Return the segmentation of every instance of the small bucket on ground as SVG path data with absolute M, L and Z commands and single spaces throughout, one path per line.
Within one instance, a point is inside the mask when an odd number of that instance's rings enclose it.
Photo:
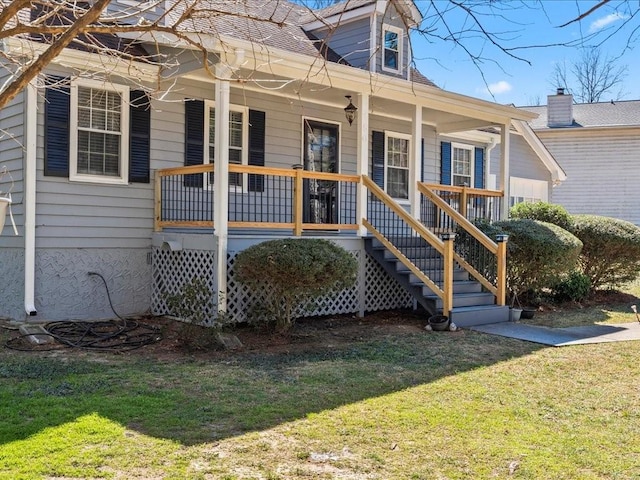
M 450 323 L 449 317 L 444 315 L 432 315 L 428 320 L 429 324 L 433 331 L 445 331 L 449 329 Z

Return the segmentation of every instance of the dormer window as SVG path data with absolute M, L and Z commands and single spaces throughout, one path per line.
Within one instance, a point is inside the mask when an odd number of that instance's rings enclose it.
M 402 30 L 396 27 L 385 25 L 383 27 L 383 70 L 399 73 L 401 70 L 402 48 Z

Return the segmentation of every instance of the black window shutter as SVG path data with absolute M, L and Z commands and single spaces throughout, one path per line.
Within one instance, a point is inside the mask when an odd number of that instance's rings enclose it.
M 425 155 L 425 143 L 424 138 L 421 138 L 421 164 L 420 173 L 421 171 L 420 180 L 423 184 L 424 183 L 425 171 L 425 161 L 424 163 Z
M 200 100 L 186 100 L 185 105 L 185 166 L 203 164 L 204 160 L 204 113 L 205 115 L 204 101 Z M 203 174 L 185 175 L 184 185 L 191 187 L 203 187 Z
M 452 173 L 452 151 L 450 142 L 441 142 L 441 185 L 452 185 L 451 171 Z
M 133 90 L 130 93 L 130 149 L 129 182 L 142 183 L 150 183 L 150 143 L 151 111 L 149 99 L 143 91 Z
M 248 165 L 265 166 L 265 143 L 266 117 L 265 112 L 253 110 L 249 110 L 249 150 Z M 250 174 L 248 180 L 248 191 L 259 192 L 264 192 L 264 177 L 261 175 Z
M 474 170 L 474 187 L 477 188 L 482 189 L 485 187 L 484 183 L 485 175 L 484 148 L 475 147 Z
M 65 79 L 58 77 L 49 77 L 46 82 L 50 86 L 45 90 L 45 152 L 44 175 L 68 177 L 69 173 L 69 129 L 70 107 L 70 90 L 68 85 L 60 85 Z
M 384 189 L 384 166 L 385 152 L 384 147 L 385 137 L 384 132 L 378 131 L 372 131 L 372 180 L 380 187 Z

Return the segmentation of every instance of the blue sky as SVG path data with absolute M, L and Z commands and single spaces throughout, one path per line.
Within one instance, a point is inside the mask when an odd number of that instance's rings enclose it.
M 447 10 L 451 4 L 444 0 L 436 0 L 435 5 L 439 12 L 432 10 L 425 12 L 427 26 L 432 15 L 443 14 L 450 25 L 459 30 L 468 30 L 463 41 L 469 50 L 487 59 L 480 67 L 482 74 L 461 47 L 439 40 L 427 41 L 423 35 L 416 35 L 412 38 L 415 61 L 419 70 L 439 86 L 451 91 L 504 104 L 527 105 L 545 104 L 547 95 L 556 92 L 551 80 L 555 62 L 565 62 L 568 67 L 582 54 L 577 47 L 551 46 L 513 50 L 513 54 L 528 60 L 531 64 L 510 57 L 493 46 L 480 34 L 472 34 L 465 26 L 471 25 L 469 18 L 458 10 Z M 499 42 L 506 47 L 575 43 L 573 44 L 600 45 L 602 56 L 619 57 L 615 64 L 628 69 L 619 99 L 640 99 L 640 41 L 638 32 L 634 34 L 629 26 L 619 31 L 623 23 L 632 13 L 628 8 L 639 9 L 637 0 L 613 0 L 578 23 L 560 27 L 597 4 L 600 0 L 543 0 L 529 2 L 511 1 L 479 12 L 482 24 L 488 31 L 499 32 Z M 437 33 L 444 34 L 442 21 L 431 23 Z M 432 3 L 418 0 L 416 3 L 423 12 Z M 617 96 L 618 90 L 612 95 L 606 95 L 600 100 L 608 101 Z M 630 37 L 637 45 L 626 45 Z M 640 28 L 640 22 L 636 19 L 633 24 Z M 487 85 L 492 89 L 493 98 L 487 90 Z

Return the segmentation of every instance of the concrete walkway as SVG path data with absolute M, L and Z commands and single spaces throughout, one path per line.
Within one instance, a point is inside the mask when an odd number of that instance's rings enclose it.
M 564 346 L 582 344 L 640 340 L 640 322 L 620 324 L 595 325 L 561 328 L 553 328 L 523 324 L 516 322 L 504 322 L 500 323 L 474 326 L 468 329 L 482 332 L 553 346 Z

